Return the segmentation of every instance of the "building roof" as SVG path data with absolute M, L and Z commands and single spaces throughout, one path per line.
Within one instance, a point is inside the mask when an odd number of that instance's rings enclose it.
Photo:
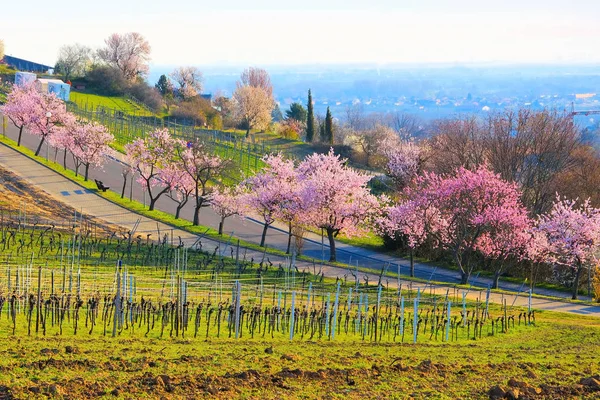
M 51 79 L 39 78 L 36 80 L 42 83 L 57 83 L 64 84 L 64 82 L 62 80 L 58 79 Z
M 41 64 L 11 56 L 5 55 L 3 61 L 8 65 L 13 67 L 18 70 L 22 71 L 39 72 L 46 72 L 54 67 Z

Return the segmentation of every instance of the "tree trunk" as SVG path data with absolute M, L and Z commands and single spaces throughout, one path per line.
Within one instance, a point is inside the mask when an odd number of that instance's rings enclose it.
M 155 204 L 158 198 L 159 197 L 154 197 L 156 198 L 150 198 L 149 209 L 149 211 L 153 211 L 155 207 Z
M 124 195 L 126 188 L 127 180 L 127 176 L 123 176 L 124 179 L 122 189 L 121 195 L 121 199 L 125 198 L 124 197 Z
M 63 169 L 67 170 L 66 169 L 66 164 L 67 154 L 67 150 L 66 148 L 62 151 L 64 151 L 63 160 Z
M 292 237 L 292 224 L 290 221 L 289 223 L 288 240 L 286 254 L 288 254 L 290 253 Z
M 35 153 L 35 156 L 38 156 L 41 150 L 43 144 L 45 140 L 45 136 L 42 136 L 41 140 L 40 141 L 37 149 Z
M 199 203 L 197 202 L 195 207 L 194 210 L 193 225 L 195 226 L 199 225 L 199 214 L 201 207 L 202 203 Z
M 250 132 L 250 127 L 248 127 L 246 133 L 245 139 L 246 137 L 246 139 L 249 138 Z
M 264 226 L 261 239 L 260 246 L 260 247 L 264 247 L 265 245 L 266 236 L 268 228 L 269 228 L 269 224 L 266 224 L 265 222 Z
M 88 180 L 89 172 L 89 163 L 87 164 L 85 164 L 85 172 L 84 181 L 87 181 Z
M 23 131 L 24 125 L 21 125 L 20 129 L 19 127 L 19 132 L 17 145 L 20 146 L 21 144 L 22 133 Z
M 150 201 L 149 211 L 153 211 L 155 207 L 155 204 L 159 198 L 169 190 L 169 187 L 166 187 L 155 195 L 153 199 L 151 192 L 151 188 L 149 180 L 147 182 L 147 190 Z
M 578 267 L 572 289 L 572 299 L 575 300 L 578 298 L 578 293 L 580 277 L 583 270 L 581 263 L 578 263 Z
M 175 219 L 179 219 L 180 215 L 180 212 L 183 207 L 184 207 L 185 203 L 181 204 L 179 204 L 176 208 Z
M 75 163 L 75 174 L 76 178 L 78 175 L 79 165 L 76 161 Z
M 493 280 L 492 289 L 498 289 L 499 287 L 499 280 L 501 272 L 499 269 L 495 271 Z
M 221 219 L 219 223 L 218 231 L 218 235 L 222 236 L 223 232 L 224 223 L 225 217 L 221 217 Z
M 411 248 L 409 252 L 410 268 L 410 277 L 415 277 L 415 273 L 414 258 L 414 250 Z
M 470 274 L 467 272 L 469 271 L 461 270 L 461 284 L 468 284 L 469 282 Z
M 334 234 L 334 230 L 330 228 L 327 229 L 327 235 L 329 240 L 330 250 L 330 262 L 336 262 L 336 251 Z

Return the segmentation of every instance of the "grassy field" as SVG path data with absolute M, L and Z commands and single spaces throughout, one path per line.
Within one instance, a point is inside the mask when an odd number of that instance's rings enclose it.
M 6 398 L 50 397 L 55 398 L 241 398 L 254 399 L 297 398 L 352 399 L 378 398 L 387 399 L 487 399 L 489 390 L 496 385 L 517 395 L 509 398 L 550 399 L 598 398 L 600 388 L 592 377 L 599 374 L 600 328 L 598 320 L 552 313 L 540 313 L 536 327 L 519 330 L 499 338 L 487 337 L 477 341 L 451 343 L 425 344 L 374 343 L 358 341 L 311 341 L 293 342 L 283 339 L 243 339 L 145 338 L 142 334 L 125 331 L 117 339 L 87 334 L 56 336 L 27 335 L 23 332 L 13 335 L 0 328 L 0 371 L 0 394 Z
M 153 116 L 153 113 L 129 100 L 124 97 L 116 96 L 104 96 L 73 91 L 70 95 L 70 101 L 76 104 L 81 108 L 86 108 L 90 110 L 94 110 L 98 107 L 104 107 L 110 109 L 115 109 L 128 114 L 140 116 Z

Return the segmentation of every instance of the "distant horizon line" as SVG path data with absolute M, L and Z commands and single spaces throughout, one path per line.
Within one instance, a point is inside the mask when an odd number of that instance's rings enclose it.
M 512 62 L 506 61 L 484 61 L 462 62 L 373 62 L 369 61 L 361 62 L 335 62 L 289 63 L 274 64 L 270 63 L 256 63 L 232 62 L 198 63 L 156 64 L 150 63 L 150 68 L 157 67 L 166 67 L 171 68 L 181 66 L 210 67 L 225 67 L 230 68 L 245 67 L 262 67 L 266 68 L 271 67 L 283 68 L 288 67 L 339 67 L 343 66 L 362 67 L 423 67 L 434 67 L 438 68 L 451 67 L 520 67 L 524 66 L 529 67 L 600 67 L 600 60 L 598 61 L 565 61 L 539 62 L 517 61 Z

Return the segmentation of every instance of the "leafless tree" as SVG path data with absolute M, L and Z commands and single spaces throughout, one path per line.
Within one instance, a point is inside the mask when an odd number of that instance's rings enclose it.
M 132 81 L 138 77 L 146 75 L 149 70 L 148 63 L 150 59 L 150 54 L 151 48 L 148 42 L 140 33 L 134 32 L 123 34 L 114 33 L 105 40 L 105 47 L 98 50 L 98 56 L 109 65 L 119 69 L 127 80 Z
M 270 77 L 267 71 L 263 69 L 254 67 L 249 67 L 243 71 L 240 77 L 240 80 L 237 84 L 237 88 L 244 86 L 248 86 L 263 89 L 268 96 L 272 99 L 273 97 L 273 87 L 271 82 Z
M 382 115 L 374 113 L 367 114 L 364 112 L 364 108 L 361 103 L 357 103 L 347 107 L 346 110 L 346 120 L 345 122 L 348 127 L 354 131 L 360 131 L 373 129 L 380 125 L 384 125 Z
M 600 151 L 588 145 L 580 145 L 572 152 L 572 163 L 570 168 L 558 173 L 554 183 L 555 191 L 569 198 L 582 200 L 589 199 L 594 207 L 600 207 Z
M 485 154 L 482 137 L 483 134 L 481 125 L 474 116 L 473 117 L 461 118 L 435 121 L 432 126 L 434 136 L 428 140 L 427 147 L 428 147 L 427 168 L 435 171 L 439 173 L 450 174 L 460 167 L 464 167 L 468 169 L 472 169 L 482 164 L 485 160 Z
M 187 99 L 196 96 L 202 91 L 203 75 L 201 71 L 197 68 L 192 66 L 186 67 L 178 67 L 169 75 L 178 85 L 179 93 L 183 99 Z
M 418 118 L 413 115 L 401 112 L 392 112 L 394 113 L 389 113 L 384 116 L 384 121 L 386 125 L 393 129 L 404 139 L 415 137 L 418 132 L 421 131 L 421 124 Z
M 569 186 L 559 180 L 560 176 L 570 176 L 576 167 L 576 154 L 584 155 L 576 152 L 581 146 L 580 135 L 569 114 L 552 111 L 538 111 L 523 109 L 518 111 L 507 111 L 489 116 L 484 120 L 478 120 L 474 117 L 460 118 L 438 121 L 433 126 L 434 136 L 428 140 L 427 147 L 428 152 L 426 168 L 440 173 L 451 174 L 460 166 L 471 170 L 484 163 L 488 163 L 490 167 L 504 179 L 518 184 L 523 192 L 522 202 L 535 214 L 547 211 L 559 189 L 559 184 Z M 579 161 L 591 169 L 590 154 Z
M 575 163 L 573 155 L 580 144 L 580 135 L 571 117 L 567 114 L 554 111 L 536 111 L 522 109 L 517 112 L 509 111 L 489 116 L 485 128 L 485 139 L 486 157 L 493 169 L 505 179 L 519 183 L 523 192 L 523 201 L 536 214 L 546 211 L 550 206 L 556 194 L 556 178 L 558 174 L 571 170 Z
M 250 129 L 266 129 L 271 120 L 271 113 L 274 104 L 271 98 L 265 90 L 260 87 L 248 86 L 238 86 L 234 93 L 233 97 L 235 106 L 234 107 L 236 116 L 239 121 L 243 122 L 247 130 L 246 137 L 249 137 Z
M 59 50 L 56 66 L 57 70 L 64 75 L 65 82 L 74 76 L 83 76 L 86 68 L 87 68 L 91 61 L 92 50 L 88 47 L 77 43 L 72 45 L 64 45 Z

